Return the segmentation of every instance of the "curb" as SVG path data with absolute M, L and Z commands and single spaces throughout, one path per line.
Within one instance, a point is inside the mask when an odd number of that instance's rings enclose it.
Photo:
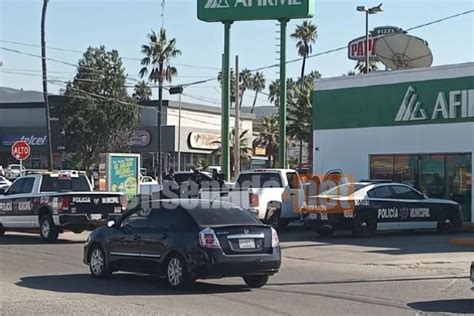
M 464 225 L 460 228 L 459 229 L 458 231 L 463 232 L 474 232 L 474 224 L 473 226 L 470 222 L 469 225 Z
M 472 247 L 474 248 L 474 238 L 450 238 L 449 241 L 450 244 L 459 246 Z

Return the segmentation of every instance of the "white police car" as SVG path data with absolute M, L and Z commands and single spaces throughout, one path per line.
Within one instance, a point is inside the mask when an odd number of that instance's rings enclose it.
M 437 199 L 432 199 L 410 186 L 404 184 L 391 182 L 368 182 L 347 183 L 337 186 L 309 199 L 304 210 L 304 224 L 308 227 L 315 229 L 319 235 L 329 235 L 338 229 L 351 229 L 354 235 L 360 237 L 367 237 L 373 235 L 376 231 L 389 230 L 437 229 L 441 233 L 453 232 L 462 225 L 462 214 L 460 205 L 456 201 Z

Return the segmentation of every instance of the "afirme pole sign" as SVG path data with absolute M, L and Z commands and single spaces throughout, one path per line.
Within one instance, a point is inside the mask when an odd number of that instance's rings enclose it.
M 286 35 L 287 37 L 286 28 L 287 24 L 290 19 L 304 18 L 310 18 L 314 16 L 315 10 L 315 0 L 197 0 L 198 12 L 198 19 L 207 22 L 220 22 L 224 23 L 224 51 L 222 65 L 223 82 L 222 87 L 222 171 L 229 180 L 230 170 L 229 142 L 230 100 L 230 32 L 231 24 L 236 21 L 265 20 L 278 20 L 280 24 L 280 92 L 279 123 L 281 127 L 286 127 Z M 286 168 L 286 138 L 286 128 L 280 128 L 279 161 L 280 168 Z
M 198 0 L 198 18 L 203 21 L 210 22 L 233 21 L 264 20 L 271 20 L 303 18 L 313 17 L 315 9 L 315 0 Z

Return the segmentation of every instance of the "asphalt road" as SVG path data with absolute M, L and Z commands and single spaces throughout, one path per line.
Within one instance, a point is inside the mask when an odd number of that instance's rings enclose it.
M 470 263 L 474 258 L 470 249 L 448 244 L 449 236 L 442 236 L 432 233 L 392 233 L 380 235 L 370 239 L 354 239 L 344 234 L 322 239 L 312 233 L 293 228 L 281 235 L 284 259 L 280 273 L 270 279 L 269 285 L 261 289 L 248 290 L 241 279 L 236 278 L 198 282 L 194 291 L 182 293 L 169 290 L 164 281 L 144 275 L 117 273 L 109 280 L 96 280 L 91 278 L 87 267 L 81 263 L 82 244 L 87 235 L 64 234 L 58 244 L 43 244 L 37 236 L 11 233 L 0 239 L 0 315 L 133 315 L 322 315 L 419 315 L 457 313 L 474 314 L 474 295 L 471 291 L 468 276 Z M 459 237 L 474 236 L 458 233 Z

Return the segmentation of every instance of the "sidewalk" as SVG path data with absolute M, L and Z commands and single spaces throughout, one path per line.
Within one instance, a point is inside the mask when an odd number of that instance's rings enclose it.
M 461 246 L 470 247 L 474 249 L 474 236 L 471 238 L 458 238 L 454 237 L 449 239 L 449 243 L 455 245 Z M 474 223 L 464 222 L 463 227 L 459 230 L 460 232 L 473 233 L 474 231 Z

